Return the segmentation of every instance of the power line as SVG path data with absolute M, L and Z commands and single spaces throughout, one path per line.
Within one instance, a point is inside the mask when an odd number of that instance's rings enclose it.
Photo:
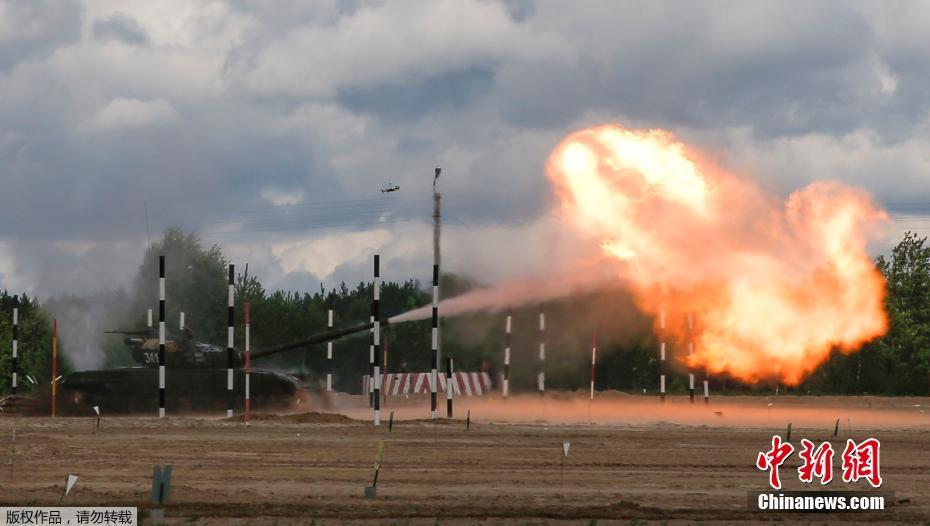
M 203 233 L 211 235 L 216 234 L 232 234 L 262 232 L 277 232 L 300 231 L 336 228 L 375 226 L 403 223 L 423 222 L 423 219 L 399 219 L 382 221 L 350 222 L 328 224 L 306 225 L 286 225 L 275 227 L 271 226 L 263 228 L 253 228 L 207 231 Z
M 246 207 L 232 207 L 226 206 L 216 210 L 229 211 L 231 207 L 237 213 L 251 213 L 255 212 L 262 213 L 272 211 L 276 212 L 280 211 L 314 209 L 322 209 L 352 207 L 366 207 L 382 205 L 396 204 L 419 201 L 428 203 L 429 199 L 412 197 L 391 197 L 383 196 L 379 198 L 356 199 L 348 200 L 330 200 L 311 202 L 282 205 L 276 205 L 272 204 L 266 205 Z
M 373 220 L 394 215 L 411 215 L 409 210 L 363 210 L 361 211 L 346 211 L 339 213 L 307 214 L 284 215 L 278 217 L 246 218 L 238 220 L 221 221 L 212 224 L 215 226 L 236 225 L 244 226 L 249 225 L 254 226 L 303 223 L 322 221 L 357 219 L 366 219 Z

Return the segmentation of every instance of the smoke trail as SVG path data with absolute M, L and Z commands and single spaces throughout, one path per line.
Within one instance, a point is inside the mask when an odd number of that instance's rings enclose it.
M 443 316 L 455 316 L 471 312 L 482 311 L 494 312 L 569 296 L 573 294 L 593 291 L 621 285 L 616 273 L 605 260 L 590 264 L 581 269 L 564 270 L 552 275 L 505 281 L 472 291 L 440 302 L 439 309 Z M 427 305 L 390 318 L 390 323 L 397 323 L 427 319 L 431 314 L 431 306 Z

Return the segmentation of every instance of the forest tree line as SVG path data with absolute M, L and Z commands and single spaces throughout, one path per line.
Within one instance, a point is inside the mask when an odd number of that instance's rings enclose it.
M 178 334 L 180 312 L 184 312 L 195 339 L 225 346 L 226 321 L 227 260 L 219 246 L 204 247 L 197 235 L 172 229 L 146 250 L 136 277 L 128 289 L 88 296 L 60 296 L 40 305 L 37 300 L 20 294 L 19 339 L 20 392 L 46 387 L 51 377 L 51 313 L 64 313 L 92 339 L 70 338 L 63 326 L 59 346 L 59 369 L 66 372 L 89 362 L 100 368 L 134 365 L 119 336 L 104 336 L 104 329 L 145 329 L 147 309 L 153 309 L 157 325 L 158 255 L 166 255 L 167 297 L 166 321 L 169 338 Z M 547 388 L 558 390 L 586 389 L 589 381 L 591 338 L 598 332 L 597 388 L 653 393 L 657 389 L 658 363 L 652 319 L 637 311 L 628 294 L 607 290 L 513 310 L 511 385 L 515 391 L 535 390 L 538 368 L 538 311 L 546 311 Z M 875 264 L 887 281 L 886 307 L 890 324 L 889 332 L 850 355 L 835 354 L 792 392 L 827 394 L 926 395 L 930 389 L 930 248 L 926 238 L 908 232 L 889 254 L 878 257 Z M 237 348 L 244 342 L 245 303 L 251 304 L 251 349 L 256 350 L 296 341 L 326 330 L 328 309 L 333 309 L 336 329 L 369 321 L 372 287 L 370 281 L 313 291 L 267 291 L 258 277 L 237 265 L 235 274 Z M 442 354 L 454 357 L 457 371 L 487 370 L 496 378 L 502 368 L 505 314 L 497 311 L 442 319 Z M 382 332 L 388 353 L 385 371 L 428 371 L 431 363 L 429 319 L 385 326 Z M 367 332 L 334 342 L 334 379 L 337 389 L 356 392 L 368 368 L 370 336 Z M 382 283 L 381 312 L 385 318 L 431 303 L 431 295 L 421 283 L 412 280 Z M 275 355 L 254 365 L 321 378 L 326 372 L 324 344 Z M 13 295 L 5 290 L 0 295 L 0 393 L 10 393 Z M 775 382 L 750 385 L 716 376 L 710 380 L 714 392 L 769 392 Z M 440 288 L 444 297 L 453 297 L 476 286 L 467 279 L 453 274 L 442 274 Z M 670 378 L 670 392 L 685 392 L 687 377 L 682 369 Z M 27 374 L 37 379 L 37 386 L 25 380 Z

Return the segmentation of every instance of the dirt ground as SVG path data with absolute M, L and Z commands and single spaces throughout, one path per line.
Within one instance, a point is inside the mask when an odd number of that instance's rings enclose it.
M 429 421 L 428 398 L 394 398 L 387 400 L 381 427 L 372 427 L 366 398 L 335 396 L 325 407 L 303 408 L 292 415 L 256 415 L 250 423 L 214 417 L 103 417 L 99 432 L 93 419 L 0 417 L 0 505 L 56 505 L 68 473 L 81 477 L 64 504 L 152 507 L 149 498 L 153 464 L 174 464 L 173 487 L 166 513 L 170 523 L 199 524 L 627 524 L 754 523 L 759 521 L 892 524 L 930 522 L 930 418 L 930 398 L 718 397 L 706 405 L 675 396 L 664 404 L 653 398 L 604 393 L 592 404 L 582 395 L 521 396 L 504 401 L 496 398 L 455 400 L 456 420 Z M 784 435 L 790 421 L 795 445 L 803 438 L 832 441 L 837 452 L 831 489 L 868 489 L 864 484 L 845 485 L 840 479 L 839 457 L 846 439 L 880 438 L 883 490 L 894 492 L 897 505 L 885 512 L 832 514 L 763 514 L 747 510 L 747 491 L 767 489 L 766 474 L 754 468 L 755 455 L 769 447 L 773 432 Z M 371 483 L 377 444 L 385 442 L 377 499 L 363 499 L 363 487 Z M 785 489 L 806 489 L 797 479 L 797 453 L 781 468 Z M 562 471 L 560 467 L 563 441 L 572 443 Z M 387 431 L 391 411 L 395 411 L 393 431 Z M 832 437 L 837 418 L 841 422 L 837 438 Z M 466 428 L 465 416 L 471 411 L 471 428 Z

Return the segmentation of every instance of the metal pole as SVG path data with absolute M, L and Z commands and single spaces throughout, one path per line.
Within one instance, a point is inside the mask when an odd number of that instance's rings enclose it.
M 250 307 L 250 303 L 245 303 L 245 389 L 245 419 L 247 423 L 250 419 L 251 406 L 250 391 L 251 360 L 250 341 L 251 311 Z
M 694 351 L 693 332 L 693 320 L 692 313 L 688 312 L 687 316 L 688 332 L 688 352 L 689 360 L 693 355 Z M 695 397 L 695 376 L 693 367 L 689 366 L 689 393 L 690 401 L 693 405 Z
M 505 332 L 504 368 L 502 388 L 502 395 L 505 399 L 509 394 L 509 370 L 510 364 L 511 342 L 512 315 L 508 312 L 506 317 Z
M 592 352 L 591 369 L 590 392 L 590 399 L 593 400 L 594 396 L 595 382 L 596 360 L 597 336 L 595 332 L 592 338 Z
M 371 314 L 370 319 L 371 326 L 370 331 L 370 344 L 369 349 L 370 353 L 369 360 L 368 390 L 369 396 L 369 406 L 373 408 L 374 404 L 373 400 L 374 394 L 374 364 L 375 360 L 374 337 L 374 316 Z M 373 304 L 372 306 L 372 313 L 373 311 Z
M 378 254 L 374 254 L 374 272 L 372 314 L 374 318 L 373 333 L 374 373 L 374 391 L 373 395 L 374 407 L 373 423 L 375 427 L 380 425 L 380 398 L 381 370 L 379 346 L 380 344 L 380 258 Z
M 447 408 L 447 418 L 452 418 L 453 416 L 453 361 L 451 357 L 446 357 L 446 380 Z
M 434 204 L 433 221 L 434 219 L 433 244 L 434 259 L 433 263 L 434 267 L 440 267 L 441 263 L 441 195 L 438 191 L 437 186 L 438 179 L 441 173 L 441 167 L 436 167 L 434 173 L 433 190 Z M 441 362 L 441 345 L 437 340 L 437 362 Z
M 538 384 L 538 388 L 540 395 L 544 395 L 545 391 L 545 359 L 546 361 L 545 352 L 545 313 L 541 311 L 539 313 L 539 332 L 540 336 L 539 347 L 539 363 Z
M 326 387 L 326 392 L 332 392 L 332 382 L 333 360 L 333 340 L 331 339 L 327 341 L 327 364 Z M 329 308 L 327 315 L 327 327 L 330 331 L 333 326 L 333 309 Z
M 383 349 L 382 376 L 384 379 L 385 389 L 382 390 L 382 404 L 385 408 L 387 404 L 387 398 L 390 392 L 390 390 L 392 375 L 389 371 L 389 358 L 388 354 L 389 346 L 389 339 L 386 333 L 382 341 Z
M 438 378 L 437 373 L 439 354 L 438 356 L 439 342 L 438 306 L 439 298 L 439 265 L 434 263 L 433 268 L 432 314 L 431 343 L 432 357 L 430 383 L 431 397 L 431 418 L 437 418 L 437 390 Z
M 12 395 L 17 393 L 18 367 L 18 328 L 19 306 L 19 297 L 17 295 L 13 297 L 13 306 L 12 343 Z
M 166 371 L 165 365 L 166 351 L 165 302 L 165 255 L 159 256 L 159 347 L 158 354 L 159 376 L 159 418 L 165 417 Z
M 660 333 L 660 360 L 659 364 L 660 378 L 660 398 L 663 403 L 666 397 L 666 351 L 665 330 L 666 318 L 664 309 L 660 309 L 659 317 Z
M 234 392 L 234 299 L 235 292 L 234 275 L 234 265 L 230 264 L 228 268 L 228 320 L 227 343 L 227 407 L 226 414 L 227 418 L 232 417 L 235 403 Z

